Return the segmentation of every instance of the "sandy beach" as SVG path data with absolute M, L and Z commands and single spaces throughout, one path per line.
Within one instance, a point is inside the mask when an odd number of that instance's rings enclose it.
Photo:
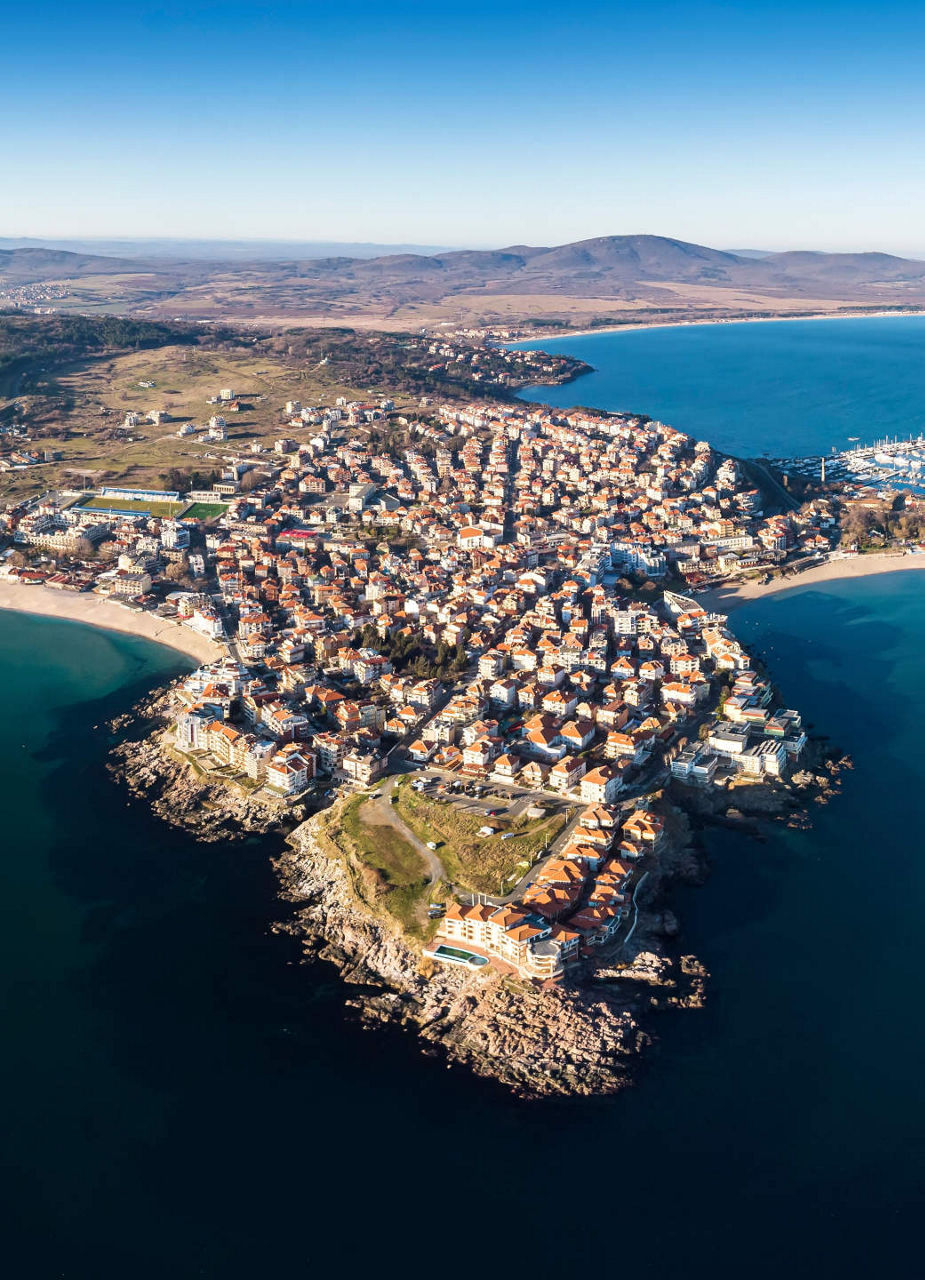
M 501 344 L 506 347 L 517 347 L 524 343 L 532 343 L 549 339 L 594 336 L 601 334 L 631 332 L 659 328 L 666 329 L 723 325 L 762 324 L 789 321 L 843 320 L 919 316 L 925 314 L 925 308 L 910 308 L 901 310 L 873 311 L 826 311 L 782 313 L 763 315 L 731 317 L 703 317 L 693 316 L 689 319 L 662 321 L 655 319 L 643 322 L 602 326 L 591 329 L 551 329 L 544 333 Z
M 132 611 L 113 601 L 88 593 L 74 593 L 41 586 L 26 586 L 16 582 L 0 581 L 0 609 L 74 621 L 136 636 L 171 647 L 199 662 L 212 661 L 222 656 L 224 650 L 218 644 L 173 621 L 158 618 L 148 613 Z
M 925 569 L 925 554 L 899 554 L 877 553 L 841 559 L 836 559 L 787 577 L 777 577 L 765 585 L 758 579 L 727 583 L 698 595 L 697 599 L 705 608 L 718 612 L 728 613 L 752 601 L 767 596 L 806 587 L 816 587 L 832 581 L 864 577 L 893 572 Z

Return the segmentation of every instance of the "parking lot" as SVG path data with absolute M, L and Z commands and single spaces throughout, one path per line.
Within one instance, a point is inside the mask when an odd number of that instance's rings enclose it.
M 412 785 L 431 798 L 452 804 L 464 812 L 481 816 L 514 819 L 533 806 L 540 807 L 549 815 L 574 807 L 561 798 L 515 786 L 508 787 L 492 783 L 481 782 L 431 770 L 422 770 L 412 775 Z

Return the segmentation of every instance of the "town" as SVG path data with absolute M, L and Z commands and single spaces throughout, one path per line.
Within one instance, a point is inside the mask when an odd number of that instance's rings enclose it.
M 777 705 L 770 684 L 730 631 L 725 616 L 698 602 L 697 589 L 745 569 L 772 571 L 789 560 L 830 550 L 837 521 L 825 500 L 776 514 L 737 462 L 659 422 L 636 416 L 503 403 L 435 404 L 423 396 L 417 416 L 399 413 L 389 398 L 363 403 L 342 398 L 329 407 L 287 402 L 275 446 L 226 453 L 213 488 L 188 492 L 123 488 L 53 493 L 21 501 L 0 516 L 9 545 L 0 577 L 47 590 L 95 592 L 195 631 L 215 644 L 216 657 L 179 683 L 175 698 L 171 748 L 201 774 L 281 806 L 321 807 L 356 795 L 365 811 L 426 869 L 405 923 L 417 929 L 425 954 L 436 965 L 492 966 L 530 980 L 551 981 L 626 940 L 634 926 L 636 893 L 668 838 L 665 815 L 651 798 L 665 788 L 734 788 L 787 778 L 807 744 L 799 713 Z M 206 431 L 222 443 L 224 416 L 213 413 Z M 464 854 L 454 848 L 454 824 L 469 840 Z M 233 404 L 233 389 L 216 389 L 215 403 Z

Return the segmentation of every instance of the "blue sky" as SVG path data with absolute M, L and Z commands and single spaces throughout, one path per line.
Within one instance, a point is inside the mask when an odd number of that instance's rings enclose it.
M 727 247 L 884 249 L 925 254 L 920 210 L 925 203 L 923 47 L 925 8 L 909 4 L 693 3 L 407 3 L 176 3 L 54 3 L 38 0 L 5 12 L 0 70 L 0 235 L 253 237 L 485 245 L 554 243 L 609 233 L 652 232 Z

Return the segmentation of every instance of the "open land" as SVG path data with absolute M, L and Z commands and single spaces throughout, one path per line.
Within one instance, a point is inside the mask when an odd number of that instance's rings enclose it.
M 282 406 L 290 400 L 333 403 L 340 394 L 356 399 L 360 392 L 331 378 L 266 351 L 256 355 L 244 345 L 227 351 L 168 345 L 158 350 L 127 353 L 79 361 L 54 371 L 48 381 L 0 401 L 0 415 L 27 422 L 29 430 L 26 442 L 61 455 L 60 460 L 43 464 L 40 474 L 26 470 L 7 472 L 2 479 L 3 493 L 12 498 L 35 491 L 37 482 L 48 488 L 83 488 L 116 482 L 143 488 L 162 485 L 170 469 L 207 472 L 216 466 L 216 446 L 205 438 L 203 427 L 213 413 L 226 413 L 228 448 L 246 448 L 261 441 L 271 445 L 282 429 Z M 224 387 L 232 387 L 244 408 L 231 414 L 208 402 Z M 138 413 L 144 420 L 151 411 L 165 411 L 169 420 L 157 425 L 144 421 L 129 430 L 122 427 L 126 413 Z M 188 420 L 200 425 L 196 435 L 178 437 L 178 428 Z

